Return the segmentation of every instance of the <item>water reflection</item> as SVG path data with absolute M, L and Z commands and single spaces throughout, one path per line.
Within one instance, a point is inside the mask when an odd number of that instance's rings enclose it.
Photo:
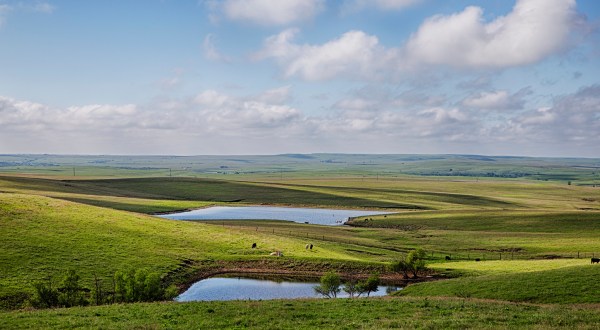
M 218 206 L 178 213 L 160 215 L 160 217 L 177 220 L 286 220 L 301 223 L 305 223 L 327 225 L 340 225 L 347 221 L 349 217 L 354 217 L 370 215 L 389 214 L 389 212 L 353 210 L 303 208 L 274 207 L 264 206 L 231 207 Z
M 318 284 L 316 281 L 310 282 L 294 282 L 286 280 L 270 280 L 239 277 L 228 277 L 223 276 L 209 278 L 195 283 L 186 291 L 175 299 L 180 302 L 193 301 L 236 300 L 258 300 L 281 299 L 308 298 L 319 298 L 323 296 L 315 294 L 314 287 Z M 402 288 L 393 286 L 380 286 L 376 292 L 372 292 L 369 296 L 383 296 Z M 348 294 L 342 291 L 338 296 L 340 298 L 348 297 Z

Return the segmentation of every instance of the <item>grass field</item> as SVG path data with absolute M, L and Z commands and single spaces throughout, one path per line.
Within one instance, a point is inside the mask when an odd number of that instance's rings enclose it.
M 238 328 L 265 329 L 307 329 L 324 328 L 347 329 L 386 329 L 390 328 L 413 329 L 464 329 L 468 328 L 483 329 L 552 329 L 559 328 L 596 329 L 600 319 L 600 311 L 597 305 L 587 306 L 562 306 L 518 304 L 467 299 L 407 298 L 373 298 L 367 299 L 255 301 L 134 304 L 49 310 L 0 313 L 0 328 L 7 329 L 40 328 L 117 329 L 207 329 Z
M 319 243 L 314 250 L 308 251 L 303 248 L 307 241 L 299 238 L 285 238 L 260 232 L 244 232 L 228 227 L 212 226 L 191 222 L 167 220 L 149 216 L 107 209 L 39 196 L 2 193 L 0 197 L 0 239 L 3 249 L 0 259 L 0 296 L 5 297 L 32 293 L 34 283 L 48 277 L 59 278 L 67 270 L 75 268 L 89 286 L 94 273 L 106 279 L 118 270 L 146 267 L 164 274 L 174 270 L 185 260 L 199 262 L 209 260 L 242 260 L 268 258 L 269 253 L 276 250 L 284 251 L 286 258 L 317 260 L 321 259 L 355 261 L 369 261 L 364 255 L 346 253 L 342 247 L 326 242 Z M 259 249 L 249 249 L 255 241 Z
M 503 266 L 510 269 L 498 274 L 464 277 L 443 281 L 410 285 L 400 292 L 404 295 L 429 297 L 434 296 L 492 299 L 516 302 L 572 304 L 585 303 L 600 303 L 600 282 L 596 280 L 600 275 L 600 267 L 588 263 L 582 266 L 560 267 L 554 269 L 540 270 L 534 270 L 537 265 L 537 261 L 530 261 L 526 271 L 511 269 L 510 262 L 502 262 Z
M 430 269 L 453 279 L 411 285 L 400 293 L 406 296 L 381 299 L 326 301 L 290 301 L 140 304 L 39 311 L 0 312 L 0 328 L 88 327 L 115 328 L 124 323 L 129 328 L 237 327 L 273 328 L 300 327 L 382 328 L 391 327 L 417 328 L 556 327 L 593 328 L 598 319 L 597 306 L 575 304 L 598 304 L 600 266 L 589 264 L 590 256 L 600 256 L 600 189 L 596 186 L 596 160 L 538 160 L 544 167 L 529 159 L 488 159 L 419 157 L 411 158 L 376 157 L 371 161 L 365 158 L 287 155 L 282 163 L 269 165 L 263 158 L 203 159 L 204 164 L 182 164 L 180 158 L 147 158 L 154 162 L 144 166 L 145 158 L 111 158 L 41 157 L 13 166 L 20 156 L 5 156 L 0 178 L 0 242 L 4 250 L 0 257 L 0 307 L 5 308 L 24 306 L 33 289 L 33 283 L 48 277 L 59 278 L 67 269 L 77 269 L 87 287 L 95 273 L 107 279 L 114 271 L 142 267 L 158 272 L 166 279 L 183 285 L 208 270 L 224 267 L 262 267 L 290 271 L 379 271 L 411 249 L 425 248 Z M 350 226 L 319 226 L 276 221 L 223 221 L 202 223 L 159 219 L 148 214 L 218 205 L 260 205 L 385 209 L 395 214 L 356 218 Z M 284 259 L 267 256 L 273 250 L 284 250 Z M 306 242 L 315 243 L 316 250 L 303 249 Z M 436 176 L 409 176 L 410 171 Z M 163 177 L 168 168 L 174 177 Z M 248 248 L 255 242 L 260 246 L 255 250 Z M 59 164 L 42 165 L 49 159 Z M 493 173 L 483 179 L 476 174 Z M 559 305 L 529 305 L 522 302 Z M 181 170 L 171 170 L 179 162 Z M 453 174 L 443 169 L 451 165 Z

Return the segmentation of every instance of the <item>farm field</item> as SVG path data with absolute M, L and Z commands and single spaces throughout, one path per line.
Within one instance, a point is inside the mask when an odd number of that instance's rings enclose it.
M 190 324 L 202 324 L 208 327 L 288 327 L 288 323 L 272 323 L 275 315 L 265 311 L 277 307 L 305 328 L 318 326 L 312 320 L 349 327 L 438 327 L 461 328 L 468 324 L 480 327 L 543 326 L 592 327 L 600 295 L 596 279 L 600 272 L 598 265 L 590 265 L 590 257 L 600 255 L 600 188 L 589 185 L 590 179 L 554 180 L 461 176 L 385 175 L 348 169 L 344 175 L 329 175 L 318 165 L 304 164 L 304 168 L 291 171 L 284 176 L 263 172 L 233 176 L 144 176 L 146 170 L 136 169 L 121 177 L 104 176 L 91 166 L 89 176 L 6 170 L 0 177 L 0 240 L 3 246 L 0 275 L 0 322 L 2 328 L 45 327 L 75 327 L 90 323 L 91 327 L 114 328 L 122 321 L 132 327 L 184 328 Z M 369 274 L 376 271 L 385 276 L 393 276 L 386 266 L 417 248 L 425 249 L 430 274 L 447 279 L 411 284 L 397 295 L 381 299 L 334 301 L 291 301 L 135 304 L 34 311 L 7 311 L 28 306 L 36 282 L 60 278 L 66 271 L 76 268 L 85 286 L 90 287 L 95 274 L 107 282 L 115 271 L 144 268 L 160 273 L 164 281 L 184 288 L 194 280 L 227 269 L 320 274 L 329 269 L 345 274 Z M 160 219 L 151 214 L 206 207 L 213 205 L 266 205 L 385 210 L 394 214 L 354 218 L 346 226 L 321 226 L 279 221 L 179 221 Z M 362 318 L 371 308 L 377 317 L 371 323 L 343 320 L 342 308 Z M 193 310 L 214 310 L 214 321 L 200 320 L 202 313 L 187 315 Z M 261 318 L 252 317 L 250 308 L 264 309 Z M 268 256 L 273 251 L 284 251 L 282 258 Z M 489 318 L 477 314 L 477 310 L 489 310 Z M 309 242 L 315 245 L 314 251 L 303 248 Z M 579 178 L 597 175 L 591 170 Z M 259 249 L 250 249 L 251 243 L 257 243 Z

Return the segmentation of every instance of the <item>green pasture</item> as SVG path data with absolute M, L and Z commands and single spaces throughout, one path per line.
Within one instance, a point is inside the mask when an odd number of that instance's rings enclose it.
M 4 329 L 47 328 L 106 329 L 219 329 L 229 328 L 268 329 L 322 329 L 326 328 L 345 329 L 497 329 L 555 329 L 559 328 L 582 329 L 596 329 L 600 321 L 600 311 L 596 305 L 565 306 L 520 304 L 469 299 L 401 297 L 397 298 L 382 298 L 249 301 L 134 304 L 91 307 L 78 307 L 65 309 L 0 312 L 0 327 Z
M 89 286 L 94 274 L 108 279 L 116 270 L 145 268 L 165 274 L 178 268 L 183 261 L 198 262 L 221 260 L 245 260 L 270 259 L 269 252 L 283 250 L 285 258 L 299 260 L 370 261 L 366 256 L 358 254 L 347 254 L 341 246 L 327 242 L 320 242 L 314 250 L 305 250 L 306 239 L 282 237 L 261 232 L 242 232 L 234 228 L 214 226 L 191 222 L 170 220 L 91 206 L 45 197 L 17 194 L 0 193 L 0 241 L 3 247 L 0 256 L 0 297 L 32 292 L 34 283 L 49 277 L 59 279 L 66 270 L 75 269 Z M 250 249 L 252 243 L 258 243 L 258 249 Z
M 494 266 L 495 270 L 484 267 L 474 269 L 491 274 L 487 275 L 461 277 L 448 280 L 410 285 L 399 293 L 403 295 L 427 297 L 437 296 L 490 299 L 518 302 L 565 304 L 586 303 L 600 303 L 600 283 L 597 279 L 600 275 L 600 267 L 596 265 L 590 265 L 589 260 L 583 265 L 569 266 L 551 261 L 538 270 L 534 269 L 541 264 L 533 261 L 527 268 L 523 263 L 512 267 L 509 261 L 504 261 Z M 464 265 L 458 265 L 459 269 L 465 270 Z M 505 266 L 507 268 L 503 270 L 495 268 Z M 450 264 L 448 270 L 453 269 Z M 468 267 L 469 272 L 473 270 Z
M 200 271 L 226 263 L 290 271 L 307 270 L 372 271 L 400 258 L 410 249 L 421 248 L 426 251 L 428 266 L 438 275 L 453 278 L 411 285 L 400 293 L 405 296 L 379 299 L 134 304 L 36 311 L 0 312 L 0 328 L 242 328 L 319 328 L 327 327 L 350 328 L 595 328 L 599 319 L 597 305 L 574 305 L 600 303 L 600 265 L 590 265 L 590 256 L 600 256 L 600 187 L 599 162 L 593 159 L 540 159 L 473 156 L 365 155 L 318 155 L 160 157 L 16 155 L 0 155 L 0 265 L 0 307 L 17 308 L 33 293 L 33 283 L 51 277 L 58 280 L 67 269 L 76 269 L 88 288 L 95 274 L 106 279 L 118 270 L 147 268 L 178 284 L 191 281 Z M 274 205 L 386 210 L 394 214 L 355 218 L 349 226 L 320 226 L 278 221 L 175 221 L 156 218 L 147 214 L 205 207 L 213 205 Z M 283 258 L 268 256 L 274 250 L 283 250 Z M 316 245 L 314 250 L 304 249 L 307 242 Z

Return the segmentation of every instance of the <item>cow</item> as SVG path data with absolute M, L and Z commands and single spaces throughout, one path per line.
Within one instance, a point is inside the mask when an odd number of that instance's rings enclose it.
M 313 248 L 313 244 L 312 245 L 311 243 L 309 247 L 311 251 Z
M 252 249 L 253 249 L 257 248 L 257 244 L 255 243 L 252 244 Z
M 478 262 L 482 260 L 480 258 L 476 258 L 475 261 Z
M 448 261 L 452 260 L 451 259 L 451 257 L 449 256 L 445 256 L 445 260 Z
M 600 258 L 591 258 L 591 264 L 600 263 Z
M 309 247 L 309 244 L 306 244 L 305 246 L 305 250 L 306 248 L 308 251 Z

